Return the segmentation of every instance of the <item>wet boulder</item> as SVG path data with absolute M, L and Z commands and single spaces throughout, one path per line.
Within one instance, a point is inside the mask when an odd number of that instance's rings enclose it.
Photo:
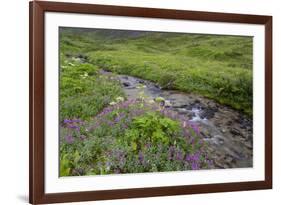
M 124 82 L 122 83 L 124 87 L 128 87 L 132 85 L 128 82 Z

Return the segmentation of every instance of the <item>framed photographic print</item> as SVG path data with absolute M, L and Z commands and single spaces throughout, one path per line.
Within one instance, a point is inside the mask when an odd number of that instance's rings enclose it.
M 112 6 L 55 2 L 33 1 L 30 5 L 30 204 L 50 203 L 188 194 L 263 189 L 270 189 L 272 184 L 272 16 L 267 16 L 176 10 Z

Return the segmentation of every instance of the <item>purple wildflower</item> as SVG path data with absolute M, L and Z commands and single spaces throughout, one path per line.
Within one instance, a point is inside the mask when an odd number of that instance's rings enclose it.
M 83 141 L 87 138 L 86 137 L 85 135 L 81 135 L 80 138 L 81 141 Z
M 211 160 L 206 160 L 206 161 L 208 165 L 208 167 L 211 167 L 213 165 L 213 161 Z
M 195 154 L 186 155 L 185 161 L 186 160 L 188 162 L 194 163 L 192 162 L 194 162 L 198 163 L 200 160 L 201 153 L 200 152 L 196 152 Z
M 68 125 L 68 128 L 73 129 L 77 131 L 80 131 L 80 127 L 76 125 Z
M 125 129 L 129 128 L 128 127 L 128 125 L 124 124 L 122 124 L 122 128 Z
M 119 158 L 119 167 L 122 168 L 124 167 L 126 163 L 126 159 L 124 155 L 121 155 Z
M 108 126 L 113 126 L 114 124 L 114 122 L 110 121 L 107 122 Z
M 185 160 L 189 162 L 190 161 L 192 161 L 192 156 L 190 155 L 186 155 L 186 156 Z
M 125 116 L 124 112 L 123 114 L 122 112 L 121 114 L 117 116 L 114 120 L 115 123 L 119 123 Z
M 62 121 L 66 124 L 77 123 L 83 123 L 83 121 L 79 119 L 64 119 L 64 121 Z
M 200 154 L 201 156 L 200 152 L 196 152 L 193 156 L 193 160 L 195 161 L 199 161 L 200 159 Z
M 194 137 L 191 137 L 190 140 L 189 144 L 190 142 L 190 144 L 194 144 L 195 140 Z
M 199 126 L 193 123 L 192 122 L 191 126 L 193 130 L 194 130 L 197 135 L 201 134 L 200 133 Z
M 191 166 L 192 170 L 198 170 L 199 168 L 199 164 L 196 162 L 192 162 Z
M 68 119 L 64 119 L 63 123 L 64 122 L 66 124 L 73 122 L 72 121 Z
M 176 153 L 176 160 L 180 161 L 183 160 L 184 157 L 182 151 L 180 150 L 179 149 Z
M 78 119 L 72 119 L 71 122 L 74 123 L 82 123 L 82 120 Z
M 65 139 L 68 144 L 72 144 L 74 141 L 75 140 L 73 136 L 69 135 L 68 134 L 65 138 Z
M 168 160 L 172 160 L 174 155 L 175 149 L 175 147 L 174 146 L 170 146 L 168 152 Z
M 186 124 L 188 124 L 188 120 L 186 119 L 184 115 L 180 115 L 179 118 L 180 121 L 181 119 L 182 123 L 186 122 Z
M 138 157 L 140 163 L 143 164 L 144 160 L 144 156 L 142 152 L 140 150 Z

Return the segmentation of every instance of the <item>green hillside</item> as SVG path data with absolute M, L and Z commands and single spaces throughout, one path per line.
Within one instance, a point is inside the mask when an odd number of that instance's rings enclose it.
M 84 59 L 97 69 L 103 69 L 118 73 L 131 75 L 152 81 L 167 89 L 175 89 L 187 92 L 191 92 L 205 96 L 244 112 L 249 115 L 252 115 L 252 68 L 253 44 L 252 37 L 208 35 L 152 32 L 127 31 L 101 30 L 62 28 L 60 30 L 60 52 L 61 62 L 73 57 L 79 57 Z

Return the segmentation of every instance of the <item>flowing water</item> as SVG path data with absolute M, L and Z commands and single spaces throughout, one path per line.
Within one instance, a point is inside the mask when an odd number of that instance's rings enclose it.
M 163 97 L 165 100 L 165 106 L 170 108 L 182 115 L 188 116 L 191 121 L 199 126 L 200 132 L 203 139 L 208 144 L 207 149 L 214 163 L 214 168 L 233 168 L 252 167 L 253 165 L 252 159 L 253 141 L 252 120 L 248 118 L 239 112 L 230 108 L 230 107 L 219 104 L 214 101 L 198 95 L 185 93 L 179 91 L 162 89 L 161 87 L 156 84 L 146 80 L 126 75 L 118 75 L 102 70 L 101 74 L 109 76 L 115 79 L 119 80 L 128 99 L 138 98 L 140 93 L 139 87 L 142 86 L 141 90 L 147 98 L 154 99 L 158 97 Z

